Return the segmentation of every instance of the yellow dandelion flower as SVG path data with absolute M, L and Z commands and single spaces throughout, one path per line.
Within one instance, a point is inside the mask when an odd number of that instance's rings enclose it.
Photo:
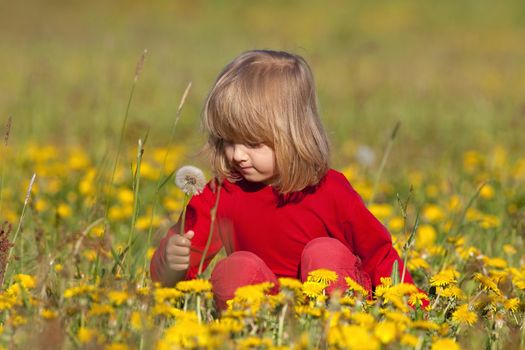
M 278 279 L 278 280 L 280 287 L 283 288 L 295 291 L 296 292 L 301 290 L 302 288 L 302 282 L 297 279 L 293 278 L 282 277 Z
M 408 269 L 412 271 L 416 270 L 417 269 L 428 269 L 431 267 L 430 266 L 427 261 L 420 257 L 415 258 L 411 259 L 410 259 L 407 264 Z
M 415 293 L 411 294 L 408 301 L 410 305 L 415 307 L 422 306 L 424 300 L 429 301 L 429 300 L 428 296 L 424 293 L 418 292 L 419 293 Z
M 68 204 L 64 203 L 60 203 L 57 208 L 57 212 L 60 217 L 63 218 L 67 218 L 71 216 L 72 214 L 72 210 L 70 206 Z
M 439 324 L 438 326 L 435 322 L 428 320 L 418 320 L 411 322 L 410 327 L 413 329 L 432 330 L 439 330 Z
M 404 226 L 404 220 L 402 217 L 398 216 L 394 216 L 389 222 L 388 224 L 388 228 L 392 231 L 394 232 L 398 232 L 402 230 Z
M 455 340 L 448 338 L 442 338 L 437 340 L 432 343 L 431 350 L 459 350 L 461 349 L 459 345 L 455 342 Z
M 418 346 L 419 342 L 419 338 L 411 334 L 407 333 L 406 333 L 402 335 L 400 341 L 401 345 L 407 346 L 410 347 L 415 348 Z
M 507 261 L 501 258 L 494 258 L 484 257 L 484 261 L 485 265 L 492 267 L 501 269 L 505 269 L 508 266 Z
M 481 189 L 479 193 L 480 197 L 484 199 L 491 199 L 493 198 L 495 193 L 494 189 L 491 185 L 487 184 L 485 184 Z
M 415 246 L 417 250 L 421 250 L 433 246 L 437 236 L 437 233 L 435 229 L 432 225 L 422 224 L 417 228 L 415 242 Z
M 518 298 L 513 298 L 505 300 L 503 304 L 505 309 L 511 311 L 511 312 L 515 312 L 517 311 L 520 304 L 520 299 Z
M 390 321 L 382 321 L 377 324 L 374 330 L 374 335 L 379 339 L 382 344 L 388 344 L 392 342 L 396 339 L 397 335 L 397 329 L 395 323 Z
M 323 292 L 326 287 L 326 285 L 322 283 L 309 281 L 305 281 L 307 282 L 303 283 L 302 290 L 303 293 L 310 298 L 315 298 L 323 293 Z
M 390 277 L 380 277 L 380 284 L 385 287 L 391 287 L 392 285 L 392 278 Z
M 195 293 L 199 293 L 208 292 L 212 290 L 212 286 L 210 282 L 208 280 L 202 279 L 195 279 L 191 280 L 181 281 L 176 284 L 176 288 L 181 291 L 184 292 L 191 293 L 191 292 Z
M 345 280 L 350 291 L 354 291 L 361 294 L 366 297 L 368 295 L 368 291 L 358 283 L 350 277 L 345 277 Z
M 131 314 L 130 319 L 130 325 L 133 330 L 137 331 L 141 331 L 143 328 L 143 323 L 141 313 L 137 311 L 133 311 Z
M 307 281 L 316 282 L 323 283 L 321 284 L 328 285 L 333 282 L 337 281 L 338 277 L 337 273 L 333 271 L 326 269 L 318 269 L 308 273 L 308 276 Z
M 78 339 L 81 344 L 85 344 L 89 343 L 94 337 L 95 333 L 96 332 L 92 329 L 84 327 L 80 327 L 77 334 Z
M 174 302 L 178 299 L 179 299 L 183 296 L 182 292 L 174 288 L 158 288 L 154 290 L 154 298 L 156 303 L 162 303 L 166 301 L 173 302 Z
M 375 322 L 375 318 L 370 314 L 365 312 L 354 312 L 356 313 L 351 313 L 349 316 L 350 320 L 357 324 L 357 325 L 370 329 L 374 326 Z
M 456 270 L 452 269 L 445 269 L 440 272 L 432 277 L 431 276 L 430 283 L 433 286 L 445 286 L 451 284 L 455 284 L 457 280 L 455 279 L 460 276 L 459 275 L 459 274 Z
M 508 255 L 513 255 L 517 253 L 517 252 L 516 248 L 512 245 L 508 244 L 505 244 L 503 247 L 503 251 Z
M 114 314 L 115 311 L 111 305 L 95 303 L 93 303 L 90 308 L 88 312 L 88 316 L 93 316 L 110 315 Z
M 24 289 L 29 290 L 27 289 L 32 289 L 36 287 L 36 280 L 33 276 L 25 274 L 19 274 L 15 275 L 14 279 L 19 282 Z
M 378 218 L 380 221 L 384 221 L 391 216 L 395 209 L 391 206 L 393 205 L 385 204 L 374 203 L 369 206 L 370 213 L 371 211 L 377 219 Z
M 475 273 L 473 278 L 479 282 L 481 287 L 486 290 L 490 290 L 494 292 L 496 294 L 501 296 L 501 292 L 494 281 L 492 281 L 489 277 L 485 276 L 480 273 Z
M 436 289 L 437 293 L 443 297 L 448 298 L 455 298 L 461 300 L 465 299 L 466 297 L 464 293 L 460 288 L 455 285 L 449 285 L 451 286 L 443 287 L 439 287 Z
M 57 272 L 61 272 L 63 269 L 63 265 L 58 263 L 54 265 L 54 270 Z
M 94 262 L 96 260 L 97 256 L 97 252 L 93 249 L 88 249 L 83 252 L 83 256 L 90 262 Z
M 469 311 L 468 304 L 464 304 L 460 306 L 453 312 L 452 317 L 453 322 L 460 324 L 465 324 L 470 326 L 477 322 L 478 317 L 476 313 L 471 311 Z
M 130 297 L 128 293 L 124 291 L 109 291 L 107 295 L 108 295 L 108 299 L 114 304 L 118 306 L 129 300 Z
M 423 218 L 432 223 L 438 222 L 438 221 L 442 220 L 444 216 L 444 212 L 442 208 L 437 205 L 433 204 L 429 204 L 423 208 L 422 213 Z
M 58 313 L 57 312 L 53 310 L 43 308 L 40 312 L 41 317 L 45 319 L 52 320 L 50 319 L 55 319 L 58 315 Z

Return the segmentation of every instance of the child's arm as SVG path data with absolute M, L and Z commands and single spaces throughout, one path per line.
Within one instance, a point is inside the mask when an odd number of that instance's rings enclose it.
M 209 183 L 201 194 L 193 196 L 188 205 L 186 215 L 185 230 L 186 234 L 183 236 L 179 234 L 180 229 L 180 217 L 178 223 L 170 228 L 166 235 L 161 241 L 152 258 L 150 265 L 150 271 L 152 280 L 160 283 L 165 286 L 173 286 L 180 280 L 195 278 L 209 234 L 211 225 L 210 210 L 214 206 L 216 197 L 211 188 L 211 183 Z M 207 252 L 203 267 L 204 270 L 209 262 L 222 246 L 219 236 L 216 231 L 213 234 L 211 244 Z

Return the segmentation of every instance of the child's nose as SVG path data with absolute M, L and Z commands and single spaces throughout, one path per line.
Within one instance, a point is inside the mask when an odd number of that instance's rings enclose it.
M 233 157 L 234 161 L 239 162 L 247 160 L 247 154 L 244 148 L 244 146 L 239 144 L 235 144 L 233 147 Z

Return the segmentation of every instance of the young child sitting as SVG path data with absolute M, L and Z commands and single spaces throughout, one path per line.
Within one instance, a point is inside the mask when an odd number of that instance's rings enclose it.
M 219 308 L 224 308 L 226 300 L 231 299 L 239 286 L 269 281 L 278 286 L 277 277 L 293 277 L 304 281 L 310 271 L 321 268 L 334 270 L 340 278 L 329 289 L 339 288 L 346 289 L 345 277 L 350 277 L 370 291 L 380 283 L 380 278 L 390 276 L 394 261 L 398 262 L 401 276 L 403 264 L 392 244 L 389 232 L 367 209 L 362 200 L 345 177 L 329 167 L 329 146 L 326 134 L 318 114 L 317 99 L 312 72 L 302 57 L 289 53 L 264 50 L 256 50 L 243 53 L 226 66 L 218 77 L 207 98 L 203 113 L 203 122 L 211 152 L 211 164 L 217 178 L 209 182 L 202 193 L 194 196 L 189 203 L 186 214 L 184 232 L 180 232 L 180 224 L 173 225 L 151 259 L 151 279 L 170 287 L 180 280 L 195 278 L 210 230 L 210 211 L 215 204 L 218 188 L 220 192 L 215 227 L 205 259 L 206 265 L 222 247 L 226 249 L 227 257 L 218 262 L 210 276 L 216 302 Z M 411 276 L 407 272 L 404 282 L 413 283 Z

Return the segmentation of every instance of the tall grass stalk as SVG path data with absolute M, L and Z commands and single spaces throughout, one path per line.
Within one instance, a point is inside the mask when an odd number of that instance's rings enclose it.
M 114 181 L 122 146 L 131 104 L 136 84 L 142 70 L 147 52 L 146 48 L 141 55 L 136 65 L 134 78 L 131 87 L 129 96 L 123 121 L 121 127 L 118 144 L 118 146 L 112 171 L 110 180 L 108 184 L 109 188 L 107 194 L 104 216 L 105 224 L 106 229 L 109 226 L 108 219 L 109 210 L 113 193 Z M 100 259 L 99 254 L 101 254 L 97 251 L 96 263 L 95 265 L 94 278 L 96 279 L 98 275 L 98 268 Z M 117 259 L 115 266 L 121 266 L 121 256 L 112 249 L 112 254 L 115 259 Z
M 210 246 L 214 230 L 215 223 L 218 205 L 219 204 L 220 196 L 222 185 L 222 183 L 218 181 L 218 183 L 216 191 L 217 195 L 216 196 L 216 200 L 213 207 L 210 212 L 211 216 L 209 233 L 205 247 L 202 254 L 198 269 L 197 276 L 201 276 L 205 259 Z
M 170 132 L 170 136 L 167 143 L 165 147 L 165 151 L 162 165 L 161 174 L 158 180 L 154 196 L 153 204 L 150 216 L 150 221 L 148 230 L 147 239 L 146 252 L 151 246 L 152 235 L 153 229 L 153 221 L 155 217 L 160 196 L 160 191 L 165 184 L 169 181 L 175 172 L 176 171 L 172 171 L 166 178 L 161 177 L 165 170 L 169 153 L 174 141 L 175 135 L 175 131 L 181 115 L 182 110 L 192 85 L 192 82 L 190 81 L 187 86 L 182 96 L 177 109 L 175 120 L 173 124 Z M 146 253 L 144 256 L 144 271 L 146 271 L 148 263 L 148 258 Z M 144 284 L 145 274 L 143 274 L 142 279 L 142 284 Z
M 11 129 L 12 118 L 13 117 L 9 116 L 5 126 L 4 140 L 4 144 L 3 151 L 0 152 L 0 157 L 3 157 L 2 158 L 7 156 L 7 150 L 9 137 Z M 6 169 L 7 167 L 5 163 L 3 166 L 2 164 L 2 169 L 0 177 L 0 218 L 1 220 L 2 209 L 3 197 L 3 193 L 5 174 Z
M 123 265 L 126 258 L 131 252 L 132 246 L 134 242 L 134 237 L 136 221 L 138 215 L 139 209 L 139 201 L 140 179 L 140 174 L 142 157 L 144 152 L 143 143 L 142 139 L 139 139 L 138 142 L 137 158 L 136 160 L 137 162 L 135 171 L 133 177 L 133 194 L 134 198 L 133 205 L 133 209 L 130 228 L 128 236 L 128 241 L 125 250 L 124 255 L 121 261 Z M 133 260 L 128 258 L 128 272 L 131 278 L 133 278 L 132 273 L 132 268 Z
M 13 250 L 16 244 L 17 239 L 21 231 L 22 224 L 27 206 L 29 202 L 31 194 L 32 188 L 34 184 L 36 177 L 36 173 L 33 173 L 33 175 L 28 186 L 21 214 L 18 225 L 12 240 L 12 245 L 9 249 L 9 252 L 7 257 L 5 271 L 4 276 L 8 275 L 8 269 L 11 256 Z M 23 258 L 24 260 L 23 253 L 23 244 L 20 244 L 20 248 L 21 254 L 20 258 L 22 263 L 23 264 Z M 2 284 L 6 280 L 5 278 L 3 282 L 2 280 Z M 24 269 L 22 264 L 22 270 Z
M 398 121 L 394 127 L 390 137 L 379 168 L 376 174 L 374 181 L 372 192 L 369 199 L 368 203 L 369 205 L 373 203 L 375 195 L 376 195 L 380 180 L 382 174 L 393 145 L 395 139 L 397 135 L 400 125 L 400 121 Z
M 107 221 L 112 194 L 115 175 L 118 164 L 119 157 L 122 150 L 122 146 L 125 132 L 129 115 L 130 108 L 134 93 L 135 87 L 143 67 L 147 50 L 145 49 L 136 65 L 135 74 L 131 87 L 126 109 L 120 132 L 117 151 L 114 162 L 108 191 L 108 195 L 106 203 L 105 214 L 104 216 Z

